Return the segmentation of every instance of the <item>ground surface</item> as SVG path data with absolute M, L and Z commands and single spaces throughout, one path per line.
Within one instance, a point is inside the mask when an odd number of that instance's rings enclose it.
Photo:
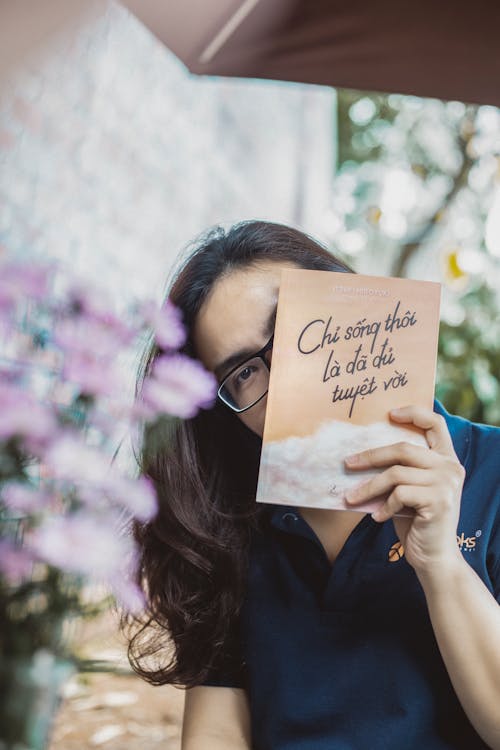
M 184 700 L 184 691 L 171 686 L 154 687 L 139 679 L 130 669 L 129 673 L 115 675 L 101 672 L 81 673 L 68 680 L 64 687 L 63 696 L 53 729 L 49 750 L 83 750 L 100 747 L 111 750 L 179 750 Z M 109 660 L 126 670 L 128 666 L 124 652 L 123 640 L 117 635 L 115 622 L 111 616 L 104 616 L 83 627 L 78 644 L 80 656 Z

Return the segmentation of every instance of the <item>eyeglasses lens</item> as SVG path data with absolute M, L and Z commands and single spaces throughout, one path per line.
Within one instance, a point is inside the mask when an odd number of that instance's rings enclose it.
M 269 369 L 259 356 L 247 361 L 232 373 L 223 384 L 220 395 L 236 409 L 243 409 L 249 406 L 258 400 L 268 390 L 269 380 Z

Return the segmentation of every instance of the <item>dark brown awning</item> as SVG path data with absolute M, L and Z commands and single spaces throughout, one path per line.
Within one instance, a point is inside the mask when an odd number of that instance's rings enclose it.
M 122 0 L 182 61 L 192 73 L 199 74 L 261 78 L 321 84 L 358 89 L 400 93 L 500 106 L 500 0 L 276 0 Z

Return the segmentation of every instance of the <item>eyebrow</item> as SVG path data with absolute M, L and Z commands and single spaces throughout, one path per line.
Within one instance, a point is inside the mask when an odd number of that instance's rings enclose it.
M 214 369 L 214 373 L 220 381 L 223 380 L 222 373 L 227 373 L 238 364 L 251 356 L 257 350 L 254 348 L 243 348 L 233 353 L 217 364 Z M 273 307 L 262 331 L 263 335 L 270 339 L 275 326 L 277 309 L 277 302 Z

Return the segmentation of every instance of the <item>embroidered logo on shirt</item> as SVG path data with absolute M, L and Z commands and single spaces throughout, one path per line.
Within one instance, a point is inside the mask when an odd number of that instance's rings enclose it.
M 482 530 L 478 529 L 473 536 L 466 537 L 463 531 L 459 537 L 457 534 L 457 542 L 459 549 L 467 552 L 474 551 L 476 547 L 476 541 L 482 534 Z M 404 557 L 404 547 L 401 542 L 398 541 L 391 546 L 388 553 L 388 560 L 391 562 L 396 562 Z
M 395 562 L 401 559 L 404 555 L 404 547 L 401 542 L 397 541 L 399 542 L 394 543 L 389 550 L 388 554 L 388 558 L 390 562 Z
M 459 537 L 457 534 L 457 542 L 460 550 L 468 552 L 475 551 L 477 538 L 481 536 L 483 530 L 478 529 L 473 536 L 466 537 L 463 531 Z

